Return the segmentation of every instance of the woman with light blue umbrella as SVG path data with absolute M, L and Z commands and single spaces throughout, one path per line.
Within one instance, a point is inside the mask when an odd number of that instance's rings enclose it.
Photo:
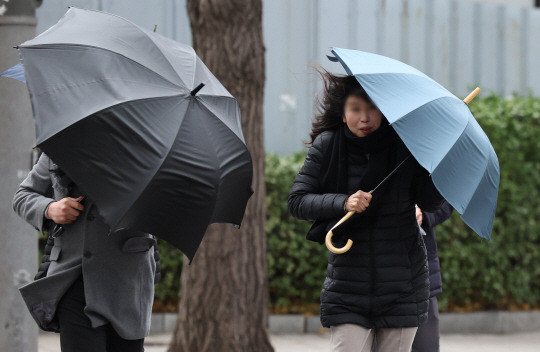
M 336 351 L 370 350 L 374 335 L 378 335 L 378 351 L 410 351 L 411 329 L 423 324 L 427 317 L 425 294 L 430 290 L 422 268 L 427 268 L 424 256 L 411 249 L 425 246 L 420 236 L 416 245 L 406 244 L 406 239 L 414 238 L 419 233 L 411 228 L 410 213 L 416 203 L 423 209 L 437 198 L 429 186 L 432 180 L 438 190 L 462 215 L 463 220 L 482 237 L 490 238 L 496 204 L 499 175 L 498 161 L 492 146 L 466 106 L 478 91 L 463 102 L 425 75 L 409 66 L 382 56 L 345 49 L 333 49 L 334 54 L 350 76 L 346 78 L 326 74 L 324 104 L 341 97 L 342 106 L 322 105 L 323 111 L 313 124 L 311 148 L 305 163 L 295 180 L 289 199 L 289 210 L 298 218 L 316 221 L 307 238 L 322 243 L 321 232 L 331 229 L 326 236 L 326 244 L 330 250 L 328 272 L 321 296 L 321 318 L 323 325 L 333 328 L 332 348 Z M 382 167 L 375 151 L 388 142 L 388 137 L 380 134 L 395 130 L 404 144 L 401 148 L 394 144 L 392 167 Z M 356 111 L 369 117 L 359 118 L 356 133 L 347 116 L 348 103 L 355 95 L 365 102 Z M 420 164 L 432 174 L 427 183 L 421 171 L 411 179 L 406 178 Z M 337 244 L 348 244 L 340 249 L 332 245 L 333 231 L 337 236 Z M 360 84 L 361 95 L 357 88 L 347 89 L 351 80 Z M 348 215 L 337 221 L 340 204 Z M 370 125 L 379 113 L 382 118 L 377 126 Z M 346 131 L 353 132 L 362 142 L 353 142 L 355 136 L 347 136 Z M 348 128 L 339 127 L 340 114 Z M 423 199 L 416 192 L 420 189 L 429 197 Z M 406 262 L 401 254 L 405 247 L 408 251 Z M 340 134 L 345 143 L 336 143 Z M 374 170 L 378 170 L 378 177 L 373 177 Z M 377 158 L 380 166 L 375 167 Z M 394 335 L 398 330 L 400 338 Z
M 435 210 L 442 201 L 428 174 L 411 155 L 386 119 L 353 76 L 336 76 L 326 72 L 322 74 L 325 88 L 320 111 L 313 122 L 310 148 L 304 164 L 294 181 L 288 201 L 291 214 L 299 219 L 316 221 L 306 238 L 323 244 L 326 233 L 347 211 L 354 215 L 351 219 L 335 230 L 338 244 L 350 237 L 356 242 L 349 252 L 342 254 L 329 253 L 327 274 L 321 294 L 321 323 L 332 330 L 332 351 L 370 351 L 376 335 L 379 352 L 409 352 L 418 327 L 427 321 L 429 286 L 426 251 L 415 216 L 415 203 L 425 210 Z

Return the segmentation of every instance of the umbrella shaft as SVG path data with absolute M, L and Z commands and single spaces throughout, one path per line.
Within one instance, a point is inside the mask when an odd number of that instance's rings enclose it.
M 410 153 L 397 167 L 378 184 L 375 188 L 368 192 L 371 194 L 376 191 L 379 187 L 393 175 L 410 157 L 411 155 Z

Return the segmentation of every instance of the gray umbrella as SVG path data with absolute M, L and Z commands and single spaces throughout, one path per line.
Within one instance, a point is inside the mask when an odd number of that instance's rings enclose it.
M 71 8 L 58 23 L 37 37 L 19 46 L 34 113 L 37 143 L 97 205 L 100 214 L 113 231 L 122 228 L 130 228 L 154 234 L 169 241 L 192 259 L 209 224 L 217 221 L 240 225 L 248 199 L 251 195 L 252 163 L 242 134 L 239 104 L 199 59 L 192 48 L 141 28 L 120 17 L 101 12 Z

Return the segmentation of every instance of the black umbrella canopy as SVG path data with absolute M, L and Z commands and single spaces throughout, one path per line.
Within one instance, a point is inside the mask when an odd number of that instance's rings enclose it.
M 60 22 L 41 35 L 19 46 L 34 111 L 38 146 L 50 156 L 98 206 L 98 210 L 112 230 L 127 228 L 151 233 L 167 240 L 192 259 L 209 223 L 224 222 L 240 225 L 247 202 L 252 193 L 252 163 L 242 135 L 240 113 L 238 103 L 206 67 L 191 48 L 140 28 L 120 17 L 100 12 L 71 8 Z

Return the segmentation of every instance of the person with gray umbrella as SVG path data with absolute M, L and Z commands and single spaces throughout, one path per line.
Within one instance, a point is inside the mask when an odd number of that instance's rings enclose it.
M 36 144 L 44 153 L 15 196 L 14 207 L 18 214 L 42 231 L 49 217 L 60 226 L 49 256 L 50 264 L 45 277 L 19 289 L 31 313 L 42 329 L 60 332 L 64 351 L 139 351 L 149 330 L 156 263 L 154 257 L 155 240 L 149 233 L 168 241 L 192 260 L 210 223 L 222 222 L 240 226 L 252 188 L 253 165 L 243 136 L 239 104 L 203 63 L 192 48 L 142 28 L 118 16 L 96 11 L 70 8 L 58 23 L 35 38 L 17 46 L 32 104 L 36 131 Z
M 42 154 L 38 161 L 16 192 L 13 202 L 13 208 L 21 217 L 40 231 L 53 231 L 54 245 L 49 255 L 50 264 L 43 277 L 19 289 L 33 318 L 43 330 L 59 332 L 62 352 L 143 351 L 144 337 L 149 334 L 157 265 L 154 253 L 155 239 L 149 234 L 125 230 L 110 234 L 110 229 L 99 215 L 99 211 L 91 199 L 85 198 L 81 190 L 46 154 Z
M 142 28 L 118 16 L 97 11 L 80 9 L 71 7 L 57 24 L 35 38 L 20 44 L 18 48 L 33 110 L 36 133 L 36 145 L 58 164 L 98 207 L 105 223 L 114 231 L 127 228 L 149 233 L 169 242 L 192 260 L 210 223 L 229 223 L 239 227 L 252 192 L 253 164 L 242 131 L 242 121 L 239 103 L 212 73 L 191 47 Z

